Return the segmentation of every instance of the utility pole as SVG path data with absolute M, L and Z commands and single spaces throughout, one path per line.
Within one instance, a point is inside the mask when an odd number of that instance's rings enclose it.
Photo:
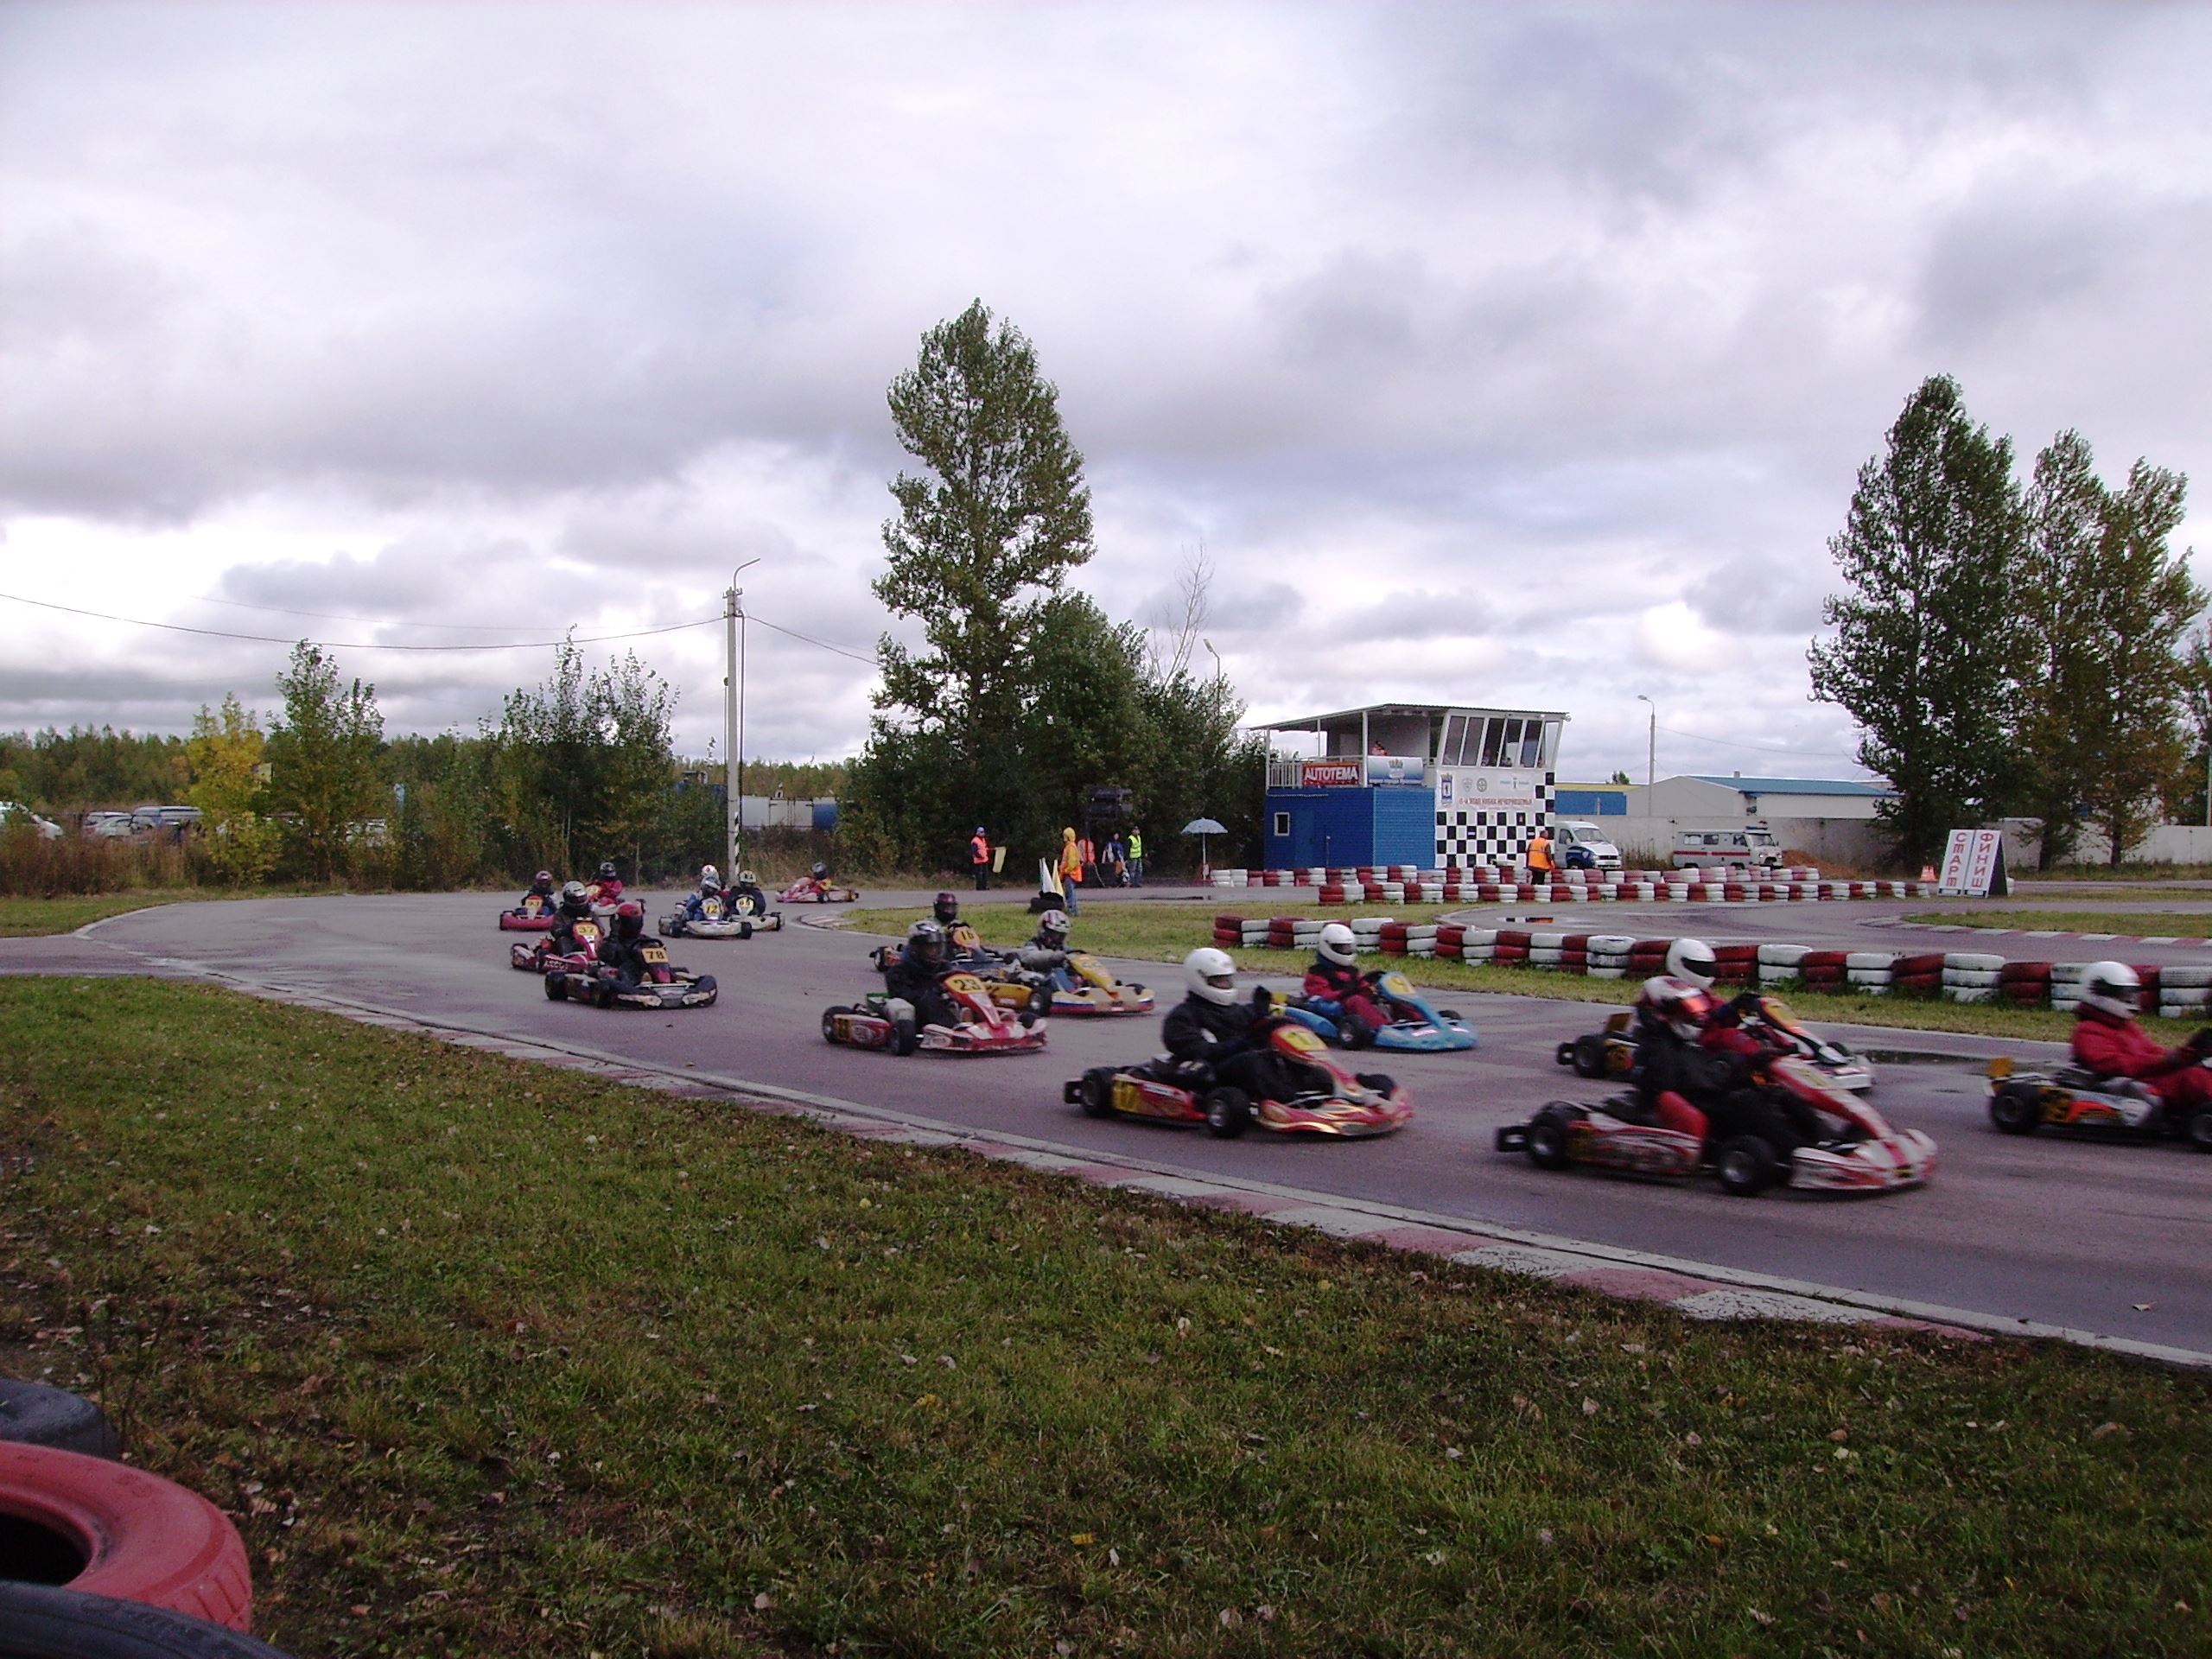
M 743 569 L 760 561 L 757 558 L 744 562 L 733 570 L 732 583 L 725 594 L 726 665 L 724 712 L 726 822 L 724 879 L 734 883 L 740 868 L 743 777 L 744 676 L 742 588 L 736 582 Z
M 1643 694 L 1637 694 L 1637 700 L 1646 702 L 1650 710 L 1648 741 L 1646 816 L 1652 816 L 1656 810 L 1653 802 L 1653 791 L 1656 785 L 1656 702 Z

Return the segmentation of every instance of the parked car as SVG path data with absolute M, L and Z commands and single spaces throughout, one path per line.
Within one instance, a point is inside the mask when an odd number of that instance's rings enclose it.
M 28 807 L 11 802 L 0 801 L 0 827 L 12 827 L 19 822 L 29 822 L 43 839 L 60 839 L 64 832 L 59 824 L 31 811 Z
M 1751 824 L 1737 829 L 1678 832 L 1671 861 L 1675 869 L 1710 868 L 1739 866 L 1777 868 L 1782 863 L 1782 849 L 1769 828 L 1762 824 Z
M 1618 847 L 1604 837 L 1595 823 L 1586 821 L 1560 821 L 1557 826 L 1554 839 L 1560 863 L 1563 868 L 1618 870 L 1623 867 L 1623 857 Z
M 80 834 L 86 838 L 127 838 L 132 832 L 132 814 L 117 810 L 92 810 L 84 814 L 80 822 Z

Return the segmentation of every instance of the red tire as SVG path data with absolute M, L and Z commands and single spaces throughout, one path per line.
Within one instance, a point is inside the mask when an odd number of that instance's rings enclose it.
M 246 1550 L 233 1524 L 213 1503 L 174 1483 L 128 1465 L 44 1447 L 0 1442 L 0 1516 L 16 1522 L 35 1548 L 63 1565 L 79 1564 L 68 1577 L 44 1572 L 35 1576 L 82 1593 L 140 1602 L 243 1631 L 251 1630 L 251 1584 Z

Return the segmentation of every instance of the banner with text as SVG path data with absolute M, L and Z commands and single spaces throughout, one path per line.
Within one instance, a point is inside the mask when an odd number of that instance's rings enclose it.
M 1955 830 L 1949 833 L 1936 887 L 1941 895 L 1990 896 L 1993 885 L 2003 883 L 2002 831 L 1986 830 Z M 1997 885 L 1997 892 L 2004 892 L 2003 885 Z

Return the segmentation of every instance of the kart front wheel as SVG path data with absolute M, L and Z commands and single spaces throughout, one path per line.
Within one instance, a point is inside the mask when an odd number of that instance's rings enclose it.
M 1084 1072 L 1078 1087 L 1078 1103 L 1086 1116 L 1103 1119 L 1112 1116 L 1111 1097 L 1113 1074 L 1109 1069 L 1096 1068 Z
M 1719 1147 L 1715 1166 L 1722 1188 L 1732 1196 L 1755 1197 L 1774 1183 L 1781 1173 L 1773 1152 L 1766 1141 L 1752 1135 L 1733 1137 Z
M 1527 1128 L 1524 1147 L 1530 1161 L 1539 1168 L 1554 1171 L 1567 1169 L 1572 1161 L 1567 1148 L 1567 1117 L 1558 1108 L 1548 1108 L 1540 1112 Z
M 837 1020 L 839 1016 L 851 1011 L 842 1006 L 834 1006 L 824 1010 L 821 1019 L 821 1031 L 824 1040 L 834 1045 L 840 1040 L 837 1030 Z
M 2196 1111 L 2183 1125 L 2183 1136 L 2196 1151 L 2212 1153 L 2212 1107 Z
M 565 981 L 557 975 L 548 974 L 543 981 L 544 995 L 550 1001 L 561 1001 L 566 1000 L 567 991 Z
M 1570 1062 L 1578 1077 L 1591 1079 L 1601 1078 L 1605 1073 L 1605 1057 L 1602 1039 L 1593 1035 L 1586 1035 L 1574 1040 Z
M 1992 1123 L 2003 1133 L 2023 1135 L 2033 1133 L 2040 1126 L 2043 1116 L 2040 1100 L 2033 1091 L 2016 1087 L 2005 1087 L 1991 1095 L 1988 1109 Z
M 600 980 L 594 988 L 593 999 L 595 1007 L 602 1010 L 613 1009 L 615 1003 L 615 990 L 613 982 L 606 980 Z
M 901 1057 L 909 1056 L 917 1051 L 919 1046 L 918 1033 L 913 1020 L 902 1019 L 894 1022 L 891 1048 L 894 1055 Z
M 1234 1138 L 1243 1134 L 1251 1122 L 1252 1114 L 1249 1100 L 1241 1090 L 1222 1085 L 1211 1090 L 1205 1098 L 1204 1104 L 1205 1124 L 1209 1132 L 1218 1138 Z

